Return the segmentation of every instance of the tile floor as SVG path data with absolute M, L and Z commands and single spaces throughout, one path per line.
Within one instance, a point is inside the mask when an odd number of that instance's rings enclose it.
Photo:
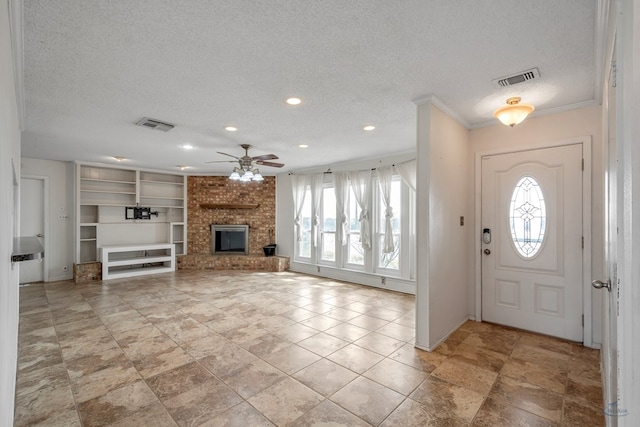
M 21 287 L 20 326 L 15 425 L 86 426 L 310 426 L 314 425 L 351 426 L 501 426 L 604 425 L 598 351 L 587 349 L 577 344 L 470 320 L 453 333 L 436 351 L 429 353 L 414 349 L 414 300 L 412 296 L 292 273 L 207 272 L 197 271 L 74 285 L 71 281 Z

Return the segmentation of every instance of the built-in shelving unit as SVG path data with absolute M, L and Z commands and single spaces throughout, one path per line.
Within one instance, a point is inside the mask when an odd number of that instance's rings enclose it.
M 175 252 L 173 244 L 155 244 L 137 245 L 127 245 L 105 246 L 100 247 L 100 260 L 102 264 L 102 280 L 137 276 L 142 275 L 175 271 Z
M 77 193 L 76 263 L 98 262 L 100 258 L 100 248 L 110 246 L 164 244 L 172 244 L 172 254 L 186 254 L 186 177 L 182 175 L 151 171 L 79 163 L 76 170 L 77 180 Z M 150 219 L 125 219 L 126 208 L 143 207 L 150 208 L 154 214 Z M 112 265 L 112 268 L 120 268 L 125 266 Z M 150 272 L 155 270 L 150 268 L 144 270 Z

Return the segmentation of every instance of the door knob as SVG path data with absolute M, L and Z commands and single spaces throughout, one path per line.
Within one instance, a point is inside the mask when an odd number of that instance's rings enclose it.
M 592 282 L 592 286 L 597 289 L 599 289 L 606 288 L 610 293 L 611 291 L 611 285 L 610 280 L 607 279 L 606 281 L 597 280 L 593 280 Z
M 490 255 L 491 251 L 488 249 L 484 249 L 484 251 L 483 251 L 485 255 Z
M 39 238 L 41 238 L 45 236 L 41 233 L 39 233 L 35 236 Z

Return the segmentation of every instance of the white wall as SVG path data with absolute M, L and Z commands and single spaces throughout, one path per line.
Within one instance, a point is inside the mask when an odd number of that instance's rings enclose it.
M 49 229 L 45 239 L 45 255 L 48 267 L 48 281 L 53 281 L 71 279 L 73 274 L 73 263 L 74 207 L 74 164 L 70 162 L 21 158 L 21 176 L 30 176 L 47 177 L 49 184 L 49 211 L 44 213 L 48 218 Z M 68 271 L 63 271 L 66 265 Z M 69 219 L 60 218 L 65 217 Z
M 471 178 L 473 169 L 468 168 L 471 155 L 468 131 L 429 101 L 418 106 L 418 204 L 417 208 L 418 228 L 418 243 L 417 308 L 416 325 L 417 329 L 416 346 L 430 350 L 434 348 L 469 317 L 468 294 L 472 284 L 467 266 L 471 264 L 469 254 L 472 238 L 472 217 L 473 211 Z M 464 217 L 465 225 L 460 225 L 460 216 Z
M 19 199 L 19 188 L 14 185 L 14 175 L 12 163 L 15 167 L 15 177 L 19 183 L 20 165 L 20 130 L 14 73 L 14 64 L 12 52 L 9 19 L 9 0 L 3 0 L 0 5 L 0 344 L 0 426 L 13 426 L 15 381 L 17 356 L 18 316 L 18 268 L 10 263 L 14 235 L 18 229 L 18 224 L 16 203 Z
M 500 124 L 493 126 L 475 129 L 470 132 L 470 140 L 474 155 L 469 158 L 468 169 L 474 170 L 475 153 L 491 150 L 548 143 L 586 136 L 592 141 L 592 260 L 590 280 L 603 277 L 604 202 L 604 149 L 602 139 L 602 110 L 599 105 L 550 115 L 529 118 L 513 129 Z M 602 337 L 602 291 L 590 290 L 592 298 L 592 339 L 594 344 L 600 345 Z M 470 291 L 469 313 L 475 313 L 475 289 Z M 470 224 L 475 229 L 480 226 Z M 471 183 L 474 177 L 470 177 Z

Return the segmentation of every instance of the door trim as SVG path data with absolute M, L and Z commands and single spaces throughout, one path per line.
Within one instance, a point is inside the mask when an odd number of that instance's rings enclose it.
M 591 201 L 592 149 L 591 136 L 582 136 L 580 137 L 538 144 L 515 147 L 508 147 L 478 152 L 475 153 L 475 201 L 474 255 L 475 267 L 475 321 L 482 321 L 482 286 L 481 251 L 482 245 L 480 229 L 481 225 L 481 198 L 482 182 L 481 178 L 482 168 L 481 162 L 483 156 L 505 154 L 541 149 L 572 145 L 582 145 L 584 162 L 582 206 L 584 247 L 582 254 L 582 274 L 583 312 L 584 319 L 583 332 L 583 345 L 587 347 L 593 347 L 591 280 L 591 254 L 592 244 L 591 225 L 592 221 L 591 214 L 592 199 Z
M 43 272 L 43 280 L 45 283 L 49 281 L 49 268 L 51 251 L 50 250 L 50 237 L 49 204 L 49 176 L 33 175 L 21 175 L 19 179 L 28 179 L 43 180 L 43 194 L 44 198 L 43 205 L 44 233 L 45 237 L 44 241 Z M 22 201 L 20 201 L 20 209 L 22 209 Z

